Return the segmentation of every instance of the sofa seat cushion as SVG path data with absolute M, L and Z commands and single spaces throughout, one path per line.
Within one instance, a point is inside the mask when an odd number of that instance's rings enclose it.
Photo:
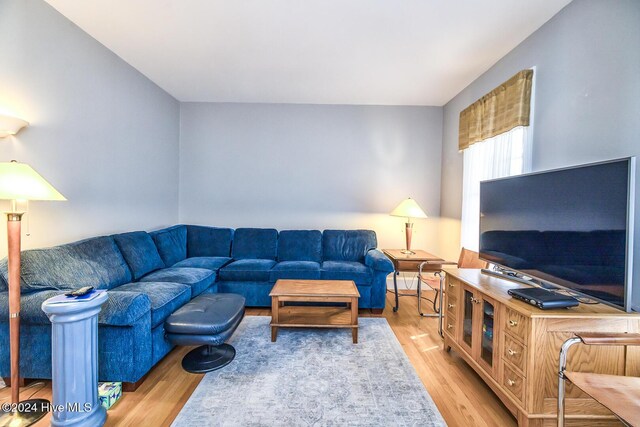
M 179 267 L 202 268 L 212 270 L 217 272 L 219 269 L 231 261 L 231 258 L 227 257 L 207 257 L 204 256 L 200 257 L 191 257 L 179 262 L 172 266 L 175 268 Z
M 358 285 L 370 285 L 372 278 L 372 272 L 371 268 L 359 262 L 349 261 L 326 261 L 322 264 L 321 279 L 330 280 L 353 280 Z
M 283 261 L 274 266 L 270 273 L 270 280 L 274 282 L 280 279 L 298 279 L 319 280 L 321 275 L 319 263 L 310 261 Z
M 108 291 L 108 299 L 102 306 L 99 314 L 98 321 L 100 325 L 121 326 L 131 326 L 144 315 L 150 316 L 151 306 L 151 302 L 149 296 L 144 293 L 129 291 L 121 292 L 117 290 Z
M 114 239 L 132 273 L 133 279 L 136 280 L 148 273 L 165 267 L 152 238 L 149 234 L 143 231 L 137 231 L 113 235 Z
M 219 271 L 220 279 L 227 281 L 270 281 L 270 271 L 276 263 L 275 261 L 268 259 L 241 259 L 228 264 Z
M 165 319 L 180 307 L 190 301 L 191 297 L 191 288 L 186 284 L 166 282 L 136 282 L 123 285 L 117 288 L 117 292 L 123 292 L 142 293 L 148 296 L 150 301 L 151 315 L 151 327 L 153 328 L 164 322 Z
M 562 279 L 582 285 L 591 285 L 595 287 L 600 286 L 602 291 L 606 292 L 610 290 L 613 283 L 624 283 L 624 267 L 606 266 L 565 265 L 544 265 L 537 267 L 540 271 Z
M 200 294 L 210 286 L 215 280 L 216 276 L 216 272 L 208 269 L 198 268 L 186 268 L 172 267 L 159 270 L 149 274 L 141 279 L 141 282 L 165 282 L 178 283 L 188 285 L 191 289 L 191 298 Z

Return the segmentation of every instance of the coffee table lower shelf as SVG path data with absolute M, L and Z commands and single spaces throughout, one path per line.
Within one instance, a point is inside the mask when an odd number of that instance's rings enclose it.
M 358 337 L 357 310 L 354 318 L 354 312 L 353 308 L 335 307 L 293 306 L 279 307 L 277 321 L 272 317 L 271 327 L 272 333 L 272 342 L 275 342 L 277 337 L 277 329 L 282 327 L 287 328 L 347 328 L 352 330 L 353 343 L 357 343 Z

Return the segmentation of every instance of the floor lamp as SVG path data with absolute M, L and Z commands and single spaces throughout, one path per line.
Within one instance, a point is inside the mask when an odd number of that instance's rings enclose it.
M 392 216 L 406 217 L 407 221 L 405 225 L 406 249 L 401 251 L 403 254 L 412 255 L 416 253 L 411 250 L 411 245 L 413 224 L 411 221 L 412 218 L 427 218 L 426 214 L 417 203 L 416 201 L 410 198 L 407 198 L 400 203 L 390 214 Z
M 17 201 L 40 200 L 67 200 L 61 194 L 33 169 L 28 165 L 14 161 L 0 163 L 0 200 L 11 200 L 11 211 L 7 213 L 8 251 L 9 318 L 10 328 L 11 389 L 11 410 L 7 412 L 0 412 L 0 426 L 22 427 L 31 425 L 44 416 L 49 408 L 49 402 L 43 399 L 31 399 L 20 403 L 19 396 L 20 379 L 19 366 L 20 336 L 20 257 L 21 235 L 21 220 L 24 213 L 17 210 Z

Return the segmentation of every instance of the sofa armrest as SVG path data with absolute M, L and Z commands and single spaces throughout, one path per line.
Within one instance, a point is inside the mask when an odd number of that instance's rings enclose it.
M 394 271 L 394 267 L 391 261 L 383 252 L 377 249 L 373 249 L 368 251 L 365 257 L 365 264 L 375 270 L 390 273 Z
M 20 302 L 21 302 L 20 319 L 22 324 L 33 325 L 49 325 L 50 322 L 46 314 L 42 311 L 41 306 L 43 302 L 52 297 L 63 294 L 69 291 L 50 290 L 45 291 L 35 292 L 21 295 Z M 8 322 L 9 318 L 9 313 L 8 292 L 0 292 L 0 322 Z
M 135 321 L 146 314 L 150 315 L 151 306 L 149 297 L 145 293 L 120 291 L 108 291 L 108 299 L 103 305 L 100 313 L 98 319 L 99 324 L 103 325 L 118 326 L 129 326 L 135 323 Z

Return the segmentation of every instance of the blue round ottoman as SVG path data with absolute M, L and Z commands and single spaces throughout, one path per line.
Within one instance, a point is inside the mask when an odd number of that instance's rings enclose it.
M 202 345 L 187 354 L 182 361 L 182 366 L 186 371 L 194 373 L 203 373 L 222 368 L 231 362 L 235 356 L 235 349 L 225 342 L 233 333 L 241 321 L 244 315 L 245 298 L 241 295 L 226 293 L 219 294 L 202 294 L 180 308 L 165 320 L 165 329 L 167 338 L 172 344 L 185 346 Z

